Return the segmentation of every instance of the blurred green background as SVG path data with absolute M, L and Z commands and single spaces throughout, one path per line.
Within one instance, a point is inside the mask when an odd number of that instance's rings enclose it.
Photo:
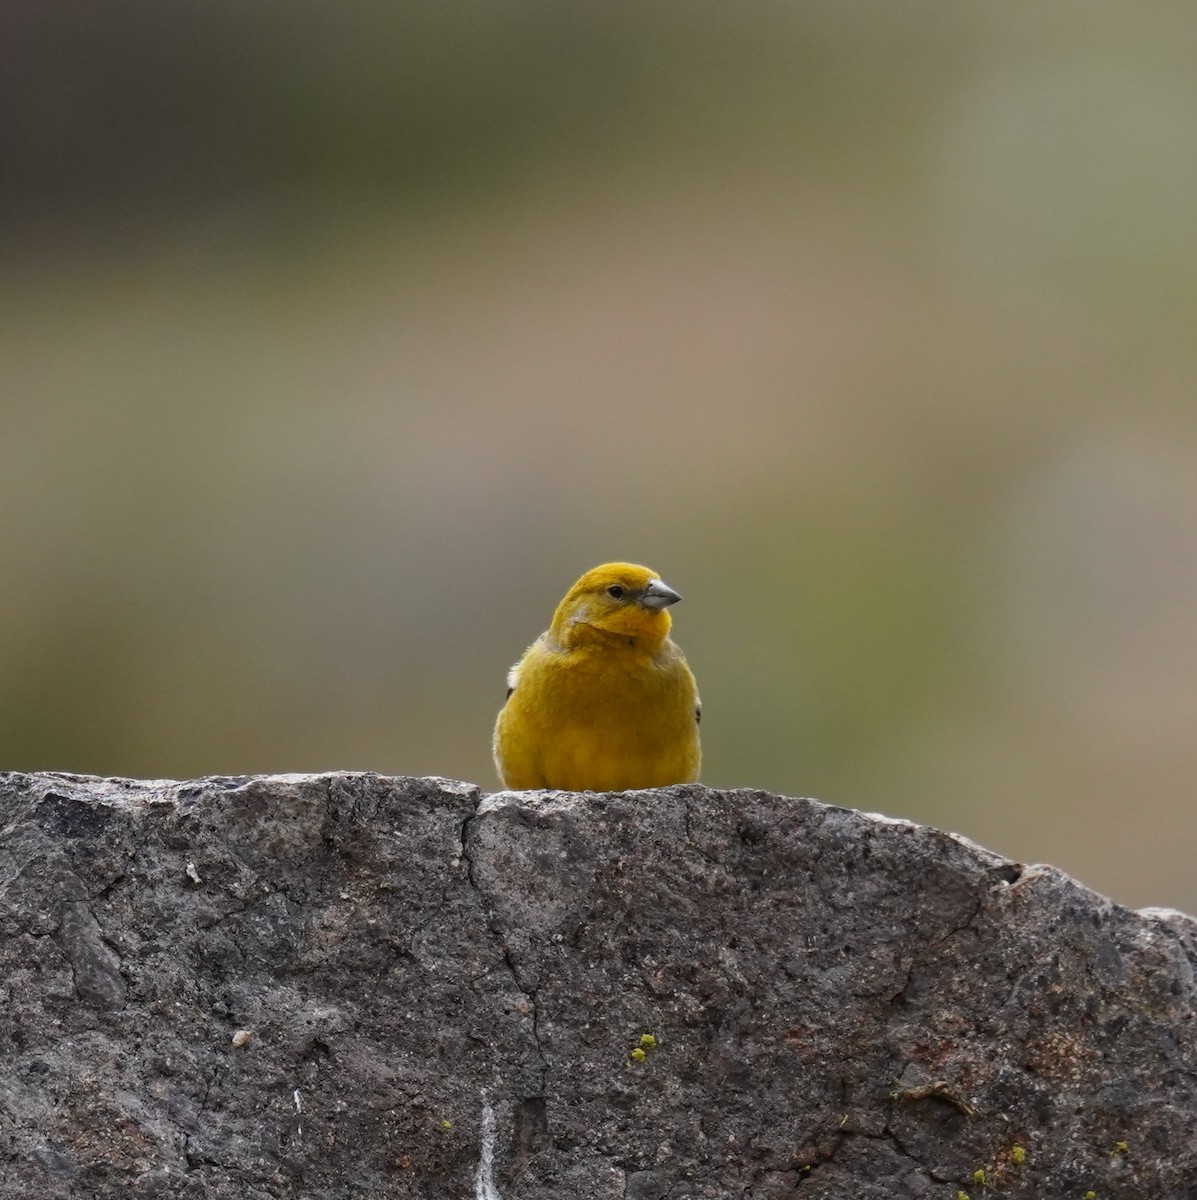
M 1190 4 L 665 3 L 207 3 L 6 4 L 0 22 L 0 766 L 153 776 L 354 768 L 494 781 L 488 741 L 507 671 L 578 573 L 611 557 L 646 562 L 686 596 L 674 627 L 704 690 L 705 781 L 774 789 L 947 826 L 1019 859 L 1052 861 L 1123 902 L 1197 908 L 1197 13 Z

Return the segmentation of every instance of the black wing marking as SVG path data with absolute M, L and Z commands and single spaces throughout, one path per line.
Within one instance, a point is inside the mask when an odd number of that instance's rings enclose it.
M 506 693 L 506 699 L 510 699 L 511 696 L 515 690 L 513 686 L 508 686 Z
M 695 710 L 695 716 L 696 724 L 701 724 L 702 708 L 701 703 L 697 703 Z

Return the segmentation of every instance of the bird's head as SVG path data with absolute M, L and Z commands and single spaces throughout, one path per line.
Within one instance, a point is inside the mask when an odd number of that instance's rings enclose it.
M 611 637 L 625 639 L 653 653 L 668 636 L 671 625 L 668 607 L 683 598 L 646 567 L 625 563 L 607 563 L 590 570 L 575 583 L 557 608 L 550 632 L 559 644 L 568 646 L 590 638 Z

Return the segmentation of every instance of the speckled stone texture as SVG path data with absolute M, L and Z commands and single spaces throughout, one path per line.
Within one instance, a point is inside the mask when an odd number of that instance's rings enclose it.
M 936 830 L 765 793 L 685 787 L 629 794 L 482 793 L 466 783 L 353 774 L 206 779 L 185 783 L 0 775 L 0 1196 L 26 1199 L 126 1197 L 487 1200 L 899 1200 L 910 1198 L 1161 1200 L 1197 1199 L 1197 922 L 1178 913 L 1125 911 L 1049 867 L 1024 868 Z

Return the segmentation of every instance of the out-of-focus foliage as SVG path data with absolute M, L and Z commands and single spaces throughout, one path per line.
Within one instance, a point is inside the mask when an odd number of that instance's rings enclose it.
M 703 688 L 706 781 L 767 787 L 947 825 L 1017 857 L 1052 860 L 1124 901 L 1197 907 L 1197 605 L 1197 74 L 1197 17 L 1189 5 L 704 4 L 286 4 L 229 0 L 199 5 L 6 4 L 0 23 L 0 766 L 152 775 L 348 767 L 493 780 L 488 738 L 507 670 L 579 572 L 606 558 L 647 561 L 686 595 L 675 628 Z

